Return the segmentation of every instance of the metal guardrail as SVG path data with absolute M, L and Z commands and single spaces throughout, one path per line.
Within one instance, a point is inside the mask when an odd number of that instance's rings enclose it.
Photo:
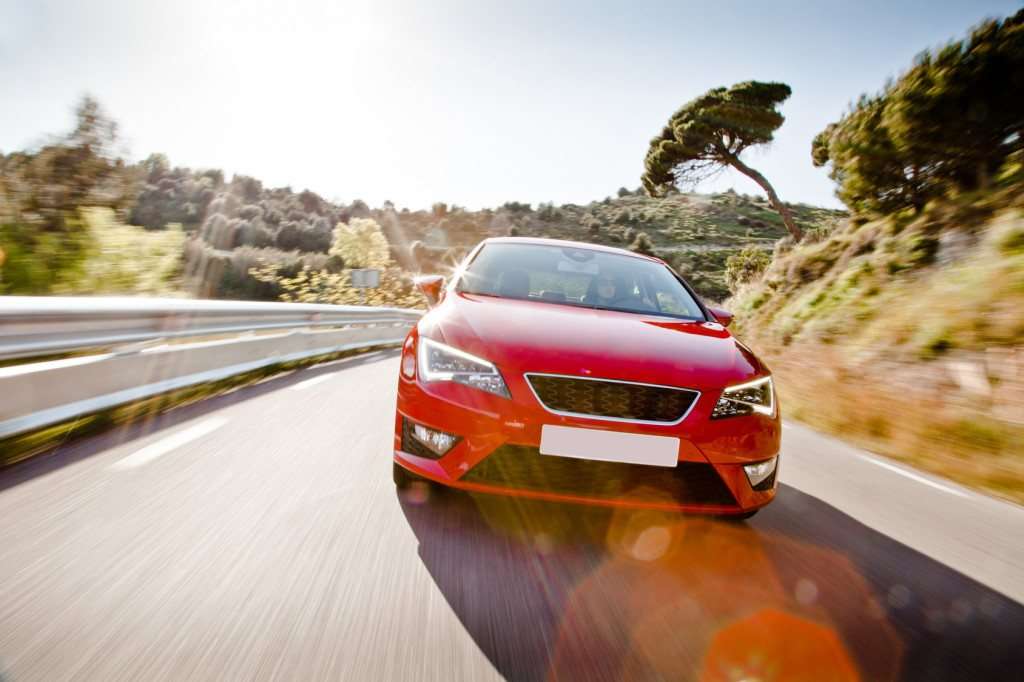
M 0 297 L 0 360 L 165 339 L 304 327 L 325 327 L 354 324 L 415 322 L 422 313 L 414 310 L 335 305 L 164 299 L 84 297 Z
M 80 297 L 0 297 L 0 360 L 24 360 L 0 369 L 0 439 L 173 390 L 224 378 L 275 364 L 369 346 L 400 344 L 423 311 L 392 308 L 306 304 L 159 299 Z M 76 355 L 46 360 L 46 356 L 71 353 Z

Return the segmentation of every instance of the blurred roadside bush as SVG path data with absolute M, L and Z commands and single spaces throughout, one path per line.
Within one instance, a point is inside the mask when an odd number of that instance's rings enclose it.
M 184 293 L 181 285 L 182 263 L 182 247 L 186 237 L 180 227 L 172 226 L 158 232 L 118 222 L 114 211 L 106 208 L 87 208 L 80 210 L 91 238 L 88 256 L 74 281 L 66 281 L 53 289 L 54 294 L 108 294 L 182 297 Z
M 725 281 L 731 292 L 736 292 L 740 285 L 750 282 L 760 276 L 771 262 L 771 256 L 763 249 L 750 245 L 735 254 L 728 257 L 725 263 Z
M 364 302 L 368 305 L 419 308 L 424 306 L 423 296 L 414 288 L 411 276 L 396 265 L 391 259 L 387 241 L 379 225 L 372 219 L 353 218 L 349 223 L 339 223 L 334 230 L 334 240 L 328 256 L 343 267 L 336 269 L 304 267 L 295 273 L 285 273 L 279 263 L 264 263 L 249 270 L 251 278 L 278 289 L 281 300 L 290 302 L 344 304 L 352 305 Z M 356 268 L 373 268 L 381 271 L 379 288 L 360 290 L 351 286 L 351 270 Z
M 103 113 L 95 100 L 85 97 L 76 110 L 76 125 L 71 133 L 48 142 L 37 150 L 0 154 L 0 245 L 6 256 L 0 275 L 0 293 L 43 294 L 74 289 L 85 274 L 87 261 L 96 250 L 95 234 L 79 209 L 86 207 L 104 207 L 124 211 L 132 197 L 132 183 L 123 163 L 115 154 L 117 139 L 116 124 Z

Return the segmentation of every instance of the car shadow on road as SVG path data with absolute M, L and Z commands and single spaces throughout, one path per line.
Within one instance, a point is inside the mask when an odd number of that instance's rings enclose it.
M 419 543 L 419 557 L 463 625 L 500 674 L 511 680 L 576 679 L 982 680 L 1016 678 L 1023 666 L 1024 606 L 869 528 L 822 501 L 783 485 L 777 500 L 747 524 L 645 511 L 623 512 L 423 488 L 400 492 L 399 503 Z
M 363 355 L 356 355 L 268 377 L 264 380 L 158 413 L 118 426 L 94 435 L 71 439 L 27 460 L 0 469 L 0 491 L 129 442 L 144 438 L 216 410 L 248 401 L 324 374 L 337 372 L 367 364 L 397 358 L 400 354 L 400 348 L 390 348 Z

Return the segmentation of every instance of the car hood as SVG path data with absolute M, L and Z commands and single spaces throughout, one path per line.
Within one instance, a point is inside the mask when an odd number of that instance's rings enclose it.
M 551 303 L 517 300 L 452 292 L 420 322 L 419 333 L 494 362 L 503 373 L 545 372 L 710 389 L 744 381 L 767 371 L 753 354 L 735 340 L 722 325 L 709 322 L 692 322 L 659 316 L 599 310 Z

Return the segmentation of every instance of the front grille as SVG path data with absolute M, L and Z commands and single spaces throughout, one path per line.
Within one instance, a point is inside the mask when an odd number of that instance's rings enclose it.
M 735 498 L 711 464 L 680 461 L 674 468 L 576 459 L 542 455 L 537 448 L 505 444 L 495 450 L 462 477 L 463 481 L 503 485 L 514 488 L 571 494 L 597 498 L 640 499 L 657 499 L 660 492 L 680 504 L 735 505 Z
M 683 418 L 699 396 L 699 392 L 688 389 L 606 380 L 537 374 L 527 374 L 526 376 L 539 400 L 548 409 L 557 413 L 659 423 L 675 423 Z

